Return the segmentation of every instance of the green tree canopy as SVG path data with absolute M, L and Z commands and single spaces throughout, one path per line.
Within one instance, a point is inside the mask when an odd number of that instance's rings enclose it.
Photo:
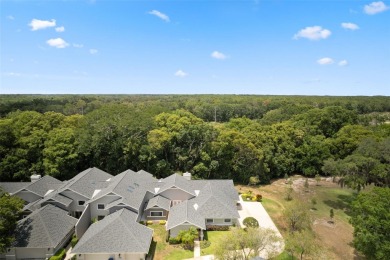
M 390 254 L 390 205 L 390 188 L 374 187 L 371 191 L 363 192 L 359 194 L 357 198 L 352 204 L 352 215 L 350 221 L 354 228 L 354 238 L 353 243 L 355 248 L 360 251 L 369 259 L 375 259 L 384 260 L 389 258 Z

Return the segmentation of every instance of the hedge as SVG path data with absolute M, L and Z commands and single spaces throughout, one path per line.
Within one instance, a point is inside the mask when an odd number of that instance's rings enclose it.
M 225 225 L 226 226 L 211 225 L 207 225 L 206 228 L 209 231 L 227 231 L 231 228 L 230 227 Z
M 66 250 L 63 248 L 59 250 L 59 252 L 58 250 L 56 254 L 49 258 L 51 259 L 48 260 L 61 260 L 65 258 L 66 254 Z

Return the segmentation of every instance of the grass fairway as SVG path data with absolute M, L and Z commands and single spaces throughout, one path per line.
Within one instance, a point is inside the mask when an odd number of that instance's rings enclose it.
M 356 194 L 352 190 L 340 187 L 336 184 L 329 181 L 322 180 L 317 187 L 315 179 L 309 179 L 309 189 L 304 189 L 304 179 L 300 176 L 296 176 L 292 178 L 293 180 L 293 200 L 299 200 L 304 202 L 311 208 L 310 213 L 313 229 L 316 235 L 316 239 L 322 250 L 324 259 L 359 259 L 359 257 L 351 246 L 352 238 L 353 228 L 349 223 L 350 205 Z M 288 228 L 283 211 L 291 202 L 285 200 L 284 197 L 287 184 L 284 179 L 274 181 L 272 184 L 258 187 L 251 187 L 238 185 L 236 187 L 239 192 L 244 193 L 250 190 L 255 194 L 258 193 L 263 195 L 263 205 L 284 237 L 288 234 Z M 334 210 L 334 224 L 329 223 L 330 217 L 330 208 Z M 313 208 L 311 202 L 313 197 L 317 201 Z M 286 253 L 283 254 L 278 259 L 286 259 Z

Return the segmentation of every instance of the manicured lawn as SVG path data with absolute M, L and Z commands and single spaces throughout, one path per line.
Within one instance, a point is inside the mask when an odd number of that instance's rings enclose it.
M 232 232 L 230 231 L 206 231 L 205 234 L 205 238 L 207 238 L 207 240 L 211 242 L 210 246 L 204 249 L 201 249 L 201 255 L 207 255 L 214 254 L 216 246 L 219 240 L 224 236 L 225 236 Z
M 165 225 L 154 224 L 152 225 L 147 225 L 154 230 L 153 239 L 150 250 L 149 254 L 154 254 L 154 260 L 166 260 L 164 259 L 173 260 L 179 260 L 187 258 L 192 258 L 194 255 L 193 251 L 183 249 L 180 245 L 170 245 L 166 240 L 167 231 L 165 229 Z

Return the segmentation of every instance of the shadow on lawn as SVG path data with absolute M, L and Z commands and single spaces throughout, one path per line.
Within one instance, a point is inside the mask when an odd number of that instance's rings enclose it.
M 336 200 L 325 200 L 324 203 L 325 204 L 334 209 L 343 210 L 346 215 L 351 216 L 351 205 L 356 196 L 357 195 L 352 194 L 350 195 L 338 195 Z

